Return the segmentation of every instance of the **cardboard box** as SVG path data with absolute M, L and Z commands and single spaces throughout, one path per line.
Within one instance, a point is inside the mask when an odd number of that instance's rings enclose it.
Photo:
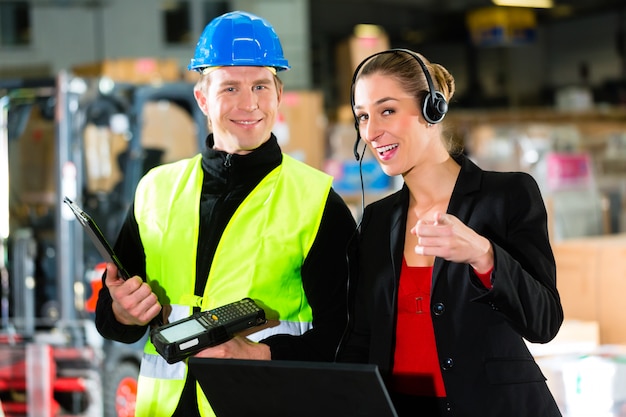
M 557 336 L 551 342 L 544 344 L 532 343 L 525 341 L 541 370 L 546 378 L 546 382 L 559 408 L 564 415 L 567 408 L 566 390 L 563 371 L 566 365 L 583 357 L 599 351 L 599 324 L 593 321 L 565 320 Z M 571 389 L 569 383 L 567 388 Z M 571 397 L 571 393 L 567 396 Z
M 349 121 L 345 122 L 336 122 L 329 125 L 328 131 L 329 153 L 329 159 L 342 160 L 355 160 L 354 151 L 354 147 L 357 136 L 357 132 L 354 125 L 354 121 Z M 361 153 L 362 147 L 366 145 L 362 140 L 359 144 L 359 153 Z
M 603 345 L 591 352 L 579 355 L 571 354 L 564 354 L 544 356 L 535 359 L 547 380 L 547 384 L 563 416 L 572 417 L 622 417 L 626 408 L 626 346 L 616 345 Z
M 24 130 L 17 141 L 9 141 L 9 152 L 10 156 L 9 173 L 12 184 L 11 190 L 15 189 L 18 195 L 17 201 L 31 206 L 55 204 L 56 178 L 56 152 L 55 148 L 56 140 L 56 128 L 54 120 L 43 117 L 38 106 L 33 106 Z
M 370 25 L 357 25 L 354 35 L 340 42 L 335 50 L 336 62 L 338 98 L 338 105 L 350 104 L 351 85 L 354 72 L 358 65 L 366 58 L 374 53 L 383 51 L 390 48 L 390 43 L 387 34 L 381 29 L 376 26 Z
M 178 105 L 170 101 L 165 100 L 161 101 L 150 101 L 143 106 L 142 117 L 141 143 L 143 148 L 156 150 L 163 152 L 159 163 L 168 163 L 192 156 L 200 151 L 198 140 L 198 129 L 191 114 Z
M 626 310 L 624 306 L 624 295 L 626 291 L 626 234 L 622 234 L 564 240 L 553 244 L 557 270 L 557 283 L 566 319 L 598 321 L 600 330 L 600 344 L 626 344 Z
M 556 355 L 554 356 L 542 356 L 535 358 L 536 362 L 540 368 L 543 374 L 546 378 L 546 383 L 555 401 L 563 416 L 566 416 L 565 411 L 567 407 L 566 405 L 565 392 L 563 377 L 563 369 L 564 363 L 572 360 L 572 356 L 564 356 Z
M 110 78 L 114 81 L 135 84 L 146 84 L 176 81 L 181 79 L 181 73 L 178 61 L 174 59 L 142 58 L 119 58 L 117 59 L 109 59 L 97 62 L 77 65 L 72 68 L 72 72 L 76 75 L 82 77 L 106 77 Z
M 143 107 L 141 117 L 141 145 L 144 150 L 143 172 L 154 166 L 192 156 L 199 152 L 199 148 L 197 136 L 197 127 L 191 115 L 180 106 L 172 102 L 165 100 L 161 101 L 149 101 Z M 89 123 L 84 130 L 84 148 L 87 185 L 88 190 L 92 192 L 110 192 L 122 179 L 123 175 L 120 160 L 125 158 L 122 154 L 128 150 L 127 132 L 115 133 L 111 126 L 97 126 Z
M 551 356 L 576 355 L 582 355 L 591 353 L 597 350 L 600 345 L 600 336 L 599 323 L 595 321 L 587 321 L 571 319 L 565 319 L 556 337 L 551 341 L 544 344 L 525 341 L 531 353 L 535 358 Z
M 122 178 L 122 174 L 118 159 L 119 155 L 128 148 L 128 142 L 123 134 L 114 133 L 106 126 L 97 126 L 94 124 L 89 124 L 85 127 L 83 139 L 84 144 L 85 172 L 87 183 L 87 188 L 91 193 L 100 192 L 108 192 L 112 191 L 116 184 L 120 182 Z
M 326 152 L 326 137 L 327 119 L 324 112 L 324 98 L 322 93 L 318 91 L 284 91 L 273 132 L 276 136 L 283 152 L 320 170 L 323 168 Z
M 618 417 L 624 415 L 620 412 L 626 404 L 626 356 L 601 354 L 594 354 L 567 361 L 562 364 L 562 371 L 565 412 L 568 417 Z

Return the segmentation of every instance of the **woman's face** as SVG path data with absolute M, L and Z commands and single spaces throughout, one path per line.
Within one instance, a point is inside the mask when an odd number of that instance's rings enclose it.
M 430 133 L 435 130 L 428 127 L 415 98 L 409 95 L 395 78 L 374 73 L 361 78 L 356 83 L 354 93 L 354 109 L 357 117 L 360 135 L 377 159 L 383 171 L 389 176 L 404 175 L 427 159 L 433 146 L 442 146 L 437 135 Z

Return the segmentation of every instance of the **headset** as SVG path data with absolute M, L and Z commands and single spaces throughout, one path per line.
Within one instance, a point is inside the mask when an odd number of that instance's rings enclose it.
M 354 109 L 354 88 L 357 77 L 362 67 L 373 58 L 379 55 L 391 53 L 403 52 L 414 58 L 420 66 L 423 72 L 428 85 L 429 91 L 424 97 L 422 105 L 422 114 L 425 120 L 431 124 L 436 124 L 442 121 L 448 110 L 448 104 L 443 94 L 439 91 L 435 89 L 431 76 L 423 60 L 414 52 L 407 49 L 395 48 L 375 53 L 364 59 L 357 67 L 353 75 L 351 86 L 351 107 L 355 121 L 355 126 L 357 133 L 357 137 L 353 149 L 355 160 L 360 161 L 362 158 L 358 151 L 358 145 L 361 139 L 359 128 L 359 122 Z

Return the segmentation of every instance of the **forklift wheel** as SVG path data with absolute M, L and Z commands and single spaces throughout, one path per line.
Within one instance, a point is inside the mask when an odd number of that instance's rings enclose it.
M 126 362 L 118 365 L 110 374 L 105 377 L 104 407 L 105 413 L 105 417 L 131 417 L 135 415 L 135 406 L 137 394 L 137 381 L 139 370 L 136 364 Z

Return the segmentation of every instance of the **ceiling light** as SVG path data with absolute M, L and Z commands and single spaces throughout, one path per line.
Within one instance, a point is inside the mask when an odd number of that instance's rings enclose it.
M 522 7 L 535 8 L 552 8 L 554 4 L 553 5 L 553 0 L 492 0 L 493 3 L 498 6 Z

